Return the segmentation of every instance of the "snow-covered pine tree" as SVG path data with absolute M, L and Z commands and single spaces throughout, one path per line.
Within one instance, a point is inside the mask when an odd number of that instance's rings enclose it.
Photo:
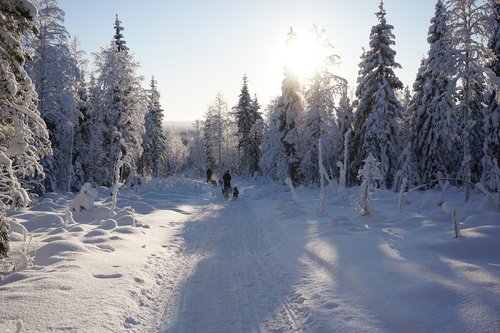
M 399 125 L 401 137 L 400 142 L 404 145 L 405 142 L 408 141 L 408 135 L 410 132 L 410 119 L 411 115 L 409 107 L 411 102 L 412 98 L 411 92 L 409 86 L 405 86 L 403 90 L 399 90 L 395 92 L 397 97 L 400 102 L 402 109 L 402 115 L 400 119 Z
M 8 203 L 15 201 L 13 194 L 22 186 L 29 191 L 40 191 L 44 175 L 40 160 L 44 156 L 51 154 L 50 144 L 46 127 L 35 104 L 37 97 L 34 86 L 24 68 L 25 60 L 25 54 L 20 42 L 22 36 L 29 31 L 35 31 L 34 19 L 37 14 L 37 9 L 31 2 L 24 0 L 5 0 L 0 2 L 0 78 L 0 107 L 1 111 L 0 124 L 0 155 L 2 159 L 0 166 L 0 201 Z
M 123 165 L 120 169 L 120 182 L 129 183 L 134 181 L 137 177 L 138 166 L 142 155 L 142 136 L 144 132 L 144 118 L 146 107 L 144 90 L 141 86 L 142 77 L 137 75 L 136 71 L 139 66 L 126 46 L 121 33 L 123 29 L 121 22 L 117 17 L 115 21 L 115 32 L 114 39 L 110 47 L 102 49 L 96 56 L 96 78 L 95 87 L 91 87 L 92 93 L 95 103 L 92 107 L 100 112 L 96 116 L 99 124 L 96 128 L 101 141 L 101 154 L 96 161 L 97 167 L 95 178 L 96 183 L 101 185 L 110 186 L 115 182 L 115 167 L 120 151 L 122 156 Z
M 73 172 L 72 163 L 74 130 L 78 119 L 78 111 L 76 105 L 76 95 L 78 82 L 80 75 L 76 61 L 72 56 L 69 45 L 69 34 L 64 26 L 64 12 L 59 6 L 58 0 L 37 0 L 39 14 L 35 21 L 39 32 L 36 37 L 31 39 L 29 47 L 33 53 L 33 60 L 27 63 L 27 70 L 33 80 L 38 96 L 38 109 L 48 128 L 50 140 L 52 144 L 53 155 L 45 158 L 42 162 L 44 166 L 46 176 L 45 183 L 46 189 L 50 191 L 57 189 L 69 190 L 71 185 Z
M 339 172 L 339 183 L 342 179 L 343 186 L 349 185 L 347 177 L 347 173 L 348 165 L 347 167 L 349 145 L 347 144 L 350 139 L 352 131 L 353 112 L 353 108 L 352 104 L 348 95 L 348 87 L 346 82 L 343 88 L 341 94 L 338 107 L 336 109 L 336 119 L 339 132 L 340 136 L 340 145 L 342 148 L 341 154 L 339 154 L 337 163 L 337 167 L 339 167 L 339 162 L 343 163 Z
M 82 188 L 83 184 L 94 177 L 88 176 L 93 174 L 87 171 L 87 166 L 93 159 L 92 154 L 96 149 L 91 143 L 92 133 L 91 127 L 94 119 L 90 106 L 89 97 L 87 86 L 85 79 L 88 61 L 86 57 L 86 53 L 81 48 L 79 38 L 75 37 L 71 40 L 70 47 L 71 57 L 74 59 L 80 75 L 75 86 L 75 100 L 78 117 L 74 125 L 75 131 L 73 146 L 72 162 L 73 166 L 73 175 L 71 185 L 71 190 L 76 192 Z
M 285 152 L 284 147 L 281 141 L 281 135 L 279 131 L 280 125 L 278 101 L 281 97 L 277 97 L 269 103 L 269 104 L 266 108 L 266 119 L 264 123 L 264 128 L 261 148 L 262 154 L 259 165 L 263 175 L 270 179 L 279 181 L 283 183 L 288 176 L 288 159 Z
M 448 13 L 442 1 L 438 0 L 435 9 L 435 14 L 432 19 L 428 34 L 428 42 L 430 46 L 427 59 L 422 62 L 414 87 L 414 97 L 409 107 L 411 114 L 410 122 L 411 130 L 411 149 L 408 153 L 412 155 L 411 159 L 416 163 L 413 167 L 414 174 L 406 175 L 411 182 L 417 181 L 424 183 L 437 179 L 439 173 L 449 174 L 453 165 L 452 146 L 453 129 L 450 125 L 452 120 L 452 113 L 454 106 L 453 98 L 455 90 L 455 82 L 452 77 L 455 72 L 453 49 L 448 28 Z
M 306 104 L 304 118 L 299 124 L 301 136 L 300 145 L 301 169 L 305 182 L 318 184 L 320 179 L 320 174 L 318 162 L 319 154 L 319 139 L 323 140 L 324 153 L 323 164 L 327 170 L 334 169 L 341 150 L 341 135 L 334 117 L 335 105 L 334 98 L 339 95 L 346 83 L 342 78 L 332 73 L 332 66 L 338 63 L 338 56 L 333 53 L 333 46 L 329 40 L 326 31 L 314 26 L 312 31 L 314 35 L 323 56 L 314 72 L 312 77 L 308 83 L 305 93 L 305 100 Z
M 414 135 L 413 126 L 414 116 L 422 104 L 423 94 L 424 76 L 426 72 L 426 58 L 422 58 L 420 64 L 415 81 L 412 87 L 413 93 L 411 100 L 408 104 L 406 113 L 409 117 L 408 123 L 409 133 L 401 133 L 401 142 L 403 143 L 404 147 L 399 159 L 399 163 L 401 172 L 401 177 L 407 179 L 407 183 L 412 184 L 420 184 L 420 179 L 418 169 L 412 153 L 412 136 Z
M 159 177 L 162 169 L 164 169 L 164 165 L 167 157 L 167 140 L 163 126 L 163 121 L 164 115 L 160 103 L 160 94 L 157 88 L 157 82 L 153 77 L 150 84 L 150 88 L 148 96 L 148 109 L 145 118 L 145 132 L 143 138 L 143 153 L 141 167 L 143 176 L 150 176 Z
M 253 147 L 251 135 L 251 130 L 258 118 L 254 115 L 254 110 L 248 87 L 248 80 L 246 74 L 243 77 L 243 85 L 239 97 L 238 105 L 233 108 L 236 120 L 237 127 L 238 147 L 240 159 L 239 164 L 239 173 L 243 176 L 248 176 L 254 173 L 250 169 L 252 165 L 252 153 Z
M 489 20 L 487 3 L 473 0 L 449 0 L 451 32 L 453 37 L 457 58 L 456 67 L 457 95 L 458 103 L 455 110 L 455 116 L 459 122 L 458 126 L 459 140 L 457 146 L 462 147 L 462 164 L 458 174 L 468 182 L 479 182 L 482 172 L 481 160 L 483 156 L 484 132 L 484 96 L 486 77 L 488 71 L 486 67 L 485 56 L 487 52 L 486 39 L 488 35 L 488 26 Z M 471 187 L 466 182 L 466 200 Z
M 281 143 L 287 159 L 286 163 L 288 171 L 288 175 L 294 186 L 301 183 L 304 179 L 300 167 L 301 159 L 299 153 L 299 142 L 300 136 L 298 127 L 302 120 L 304 115 L 304 109 L 302 91 L 301 85 L 297 76 L 285 65 L 284 77 L 281 88 L 282 94 L 278 100 L 275 112 L 277 113 L 280 124 L 278 130 Z M 292 27 L 288 34 L 288 41 L 292 42 L 296 35 Z
M 115 28 L 114 42 L 117 52 L 126 51 L 130 50 L 129 49 L 126 45 L 126 41 L 122 39 L 125 36 L 121 33 L 124 29 L 124 28 L 121 24 L 123 23 L 119 19 L 117 14 L 116 16 L 114 28 Z
M 402 108 L 395 94 L 395 90 L 403 88 L 403 84 L 396 76 L 393 69 L 401 66 L 393 60 L 396 52 L 390 48 L 394 43 L 393 26 L 386 23 L 386 12 L 383 6 L 383 1 L 380 1 L 379 10 L 376 15 L 380 23 L 371 29 L 369 48 L 363 56 L 360 66 L 360 75 L 356 92 L 358 100 L 357 106 L 354 116 L 354 130 L 350 154 L 352 161 L 350 169 L 352 173 L 360 169 L 367 155 L 371 152 L 376 159 L 380 161 L 383 181 L 381 186 L 389 188 L 393 185 L 393 178 L 398 166 L 398 158 L 400 149 L 398 121 L 402 113 Z
M 259 111 L 261 107 L 259 103 L 256 95 L 255 95 L 251 105 L 252 109 L 253 124 L 250 133 L 250 166 L 249 170 L 251 175 L 253 175 L 260 170 L 259 166 L 259 162 L 261 157 L 261 146 L 264 128 L 264 124 L 261 113 Z
M 492 60 L 490 62 L 489 67 L 494 74 L 495 78 L 492 85 L 489 89 L 490 91 L 487 97 L 487 105 L 484 114 L 484 128 L 485 138 L 483 146 L 483 151 L 484 155 L 482 161 L 483 172 L 481 177 L 481 181 L 488 190 L 493 191 L 497 190 L 500 186 L 496 181 L 494 159 L 500 162 L 500 108 L 499 104 L 500 94 L 498 90 L 500 83 L 500 3 L 497 1 L 491 1 L 492 8 L 493 24 L 492 34 L 488 46 L 491 51 Z

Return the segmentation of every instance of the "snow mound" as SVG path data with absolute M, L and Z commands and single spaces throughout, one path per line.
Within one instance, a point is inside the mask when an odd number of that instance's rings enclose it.
M 27 221 L 22 223 L 25 228 L 29 231 L 33 231 L 37 229 L 44 229 L 63 226 L 64 222 L 62 217 L 58 215 L 47 213 L 49 214 L 40 214 L 39 216 L 35 216 Z
M 107 219 L 102 221 L 101 221 L 99 225 L 99 228 L 107 230 L 115 229 L 118 225 L 116 220 L 112 219 Z
M 85 237 L 92 237 L 103 236 L 107 236 L 109 234 L 108 231 L 101 229 L 95 229 L 85 234 Z
M 500 225 L 500 214 L 498 213 L 484 213 L 480 214 L 476 214 L 468 216 L 463 223 L 464 226 L 469 227 L 488 225 Z
M 135 220 L 134 216 L 130 215 L 124 215 L 117 219 L 116 221 L 119 226 L 134 226 L 135 224 Z
M 461 230 L 461 236 L 460 238 L 443 241 L 434 244 L 431 248 L 437 252 L 452 258 L 456 258 L 474 260 L 484 260 L 488 258 L 495 260 L 500 252 L 500 225 L 484 225 L 482 226 L 474 227 Z
M 35 265 L 44 266 L 49 265 L 55 262 L 62 260 L 66 257 L 70 257 L 72 255 L 80 253 L 87 253 L 88 251 L 86 247 L 79 242 L 71 240 L 59 240 L 47 244 L 42 246 L 36 250 L 34 263 Z

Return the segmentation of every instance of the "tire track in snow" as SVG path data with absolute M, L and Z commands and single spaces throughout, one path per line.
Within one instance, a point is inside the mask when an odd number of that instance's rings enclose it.
M 179 296 L 173 302 L 178 310 L 166 313 L 168 323 L 163 327 L 162 332 L 300 332 L 308 331 L 304 325 L 309 315 L 300 310 L 300 300 L 294 299 L 294 293 L 276 264 L 273 260 L 263 230 L 252 213 L 249 203 L 242 200 L 227 203 L 223 206 L 215 206 L 200 219 L 188 223 L 185 232 L 185 254 L 193 257 L 193 265 L 182 287 L 175 294 Z

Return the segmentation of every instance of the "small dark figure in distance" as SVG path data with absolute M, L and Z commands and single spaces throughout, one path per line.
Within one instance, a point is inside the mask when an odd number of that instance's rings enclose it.
M 231 176 L 228 170 L 224 173 L 223 178 L 224 189 L 225 188 L 227 188 L 231 187 Z
M 207 183 L 211 184 L 212 182 L 211 183 L 211 178 L 213 173 L 211 169 L 212 168 L 208 168 L 206 172 L 207 179 Z
M 235 186 L 233 190 L 233 199 L 237 199 L 239 195 L 239 191 L 237 187 Z

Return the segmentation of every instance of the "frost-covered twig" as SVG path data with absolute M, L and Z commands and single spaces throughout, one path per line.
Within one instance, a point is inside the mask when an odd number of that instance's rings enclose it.
M 457 213 L 457 207 L 451 202 L 445 202 L 442 204 L 442 208 L 445 213 L 453 215 L 452 216 L 452 221 L 454 229 L 455 236 L 457 239 L 460 235 L 459 224 L 459 219 Z

